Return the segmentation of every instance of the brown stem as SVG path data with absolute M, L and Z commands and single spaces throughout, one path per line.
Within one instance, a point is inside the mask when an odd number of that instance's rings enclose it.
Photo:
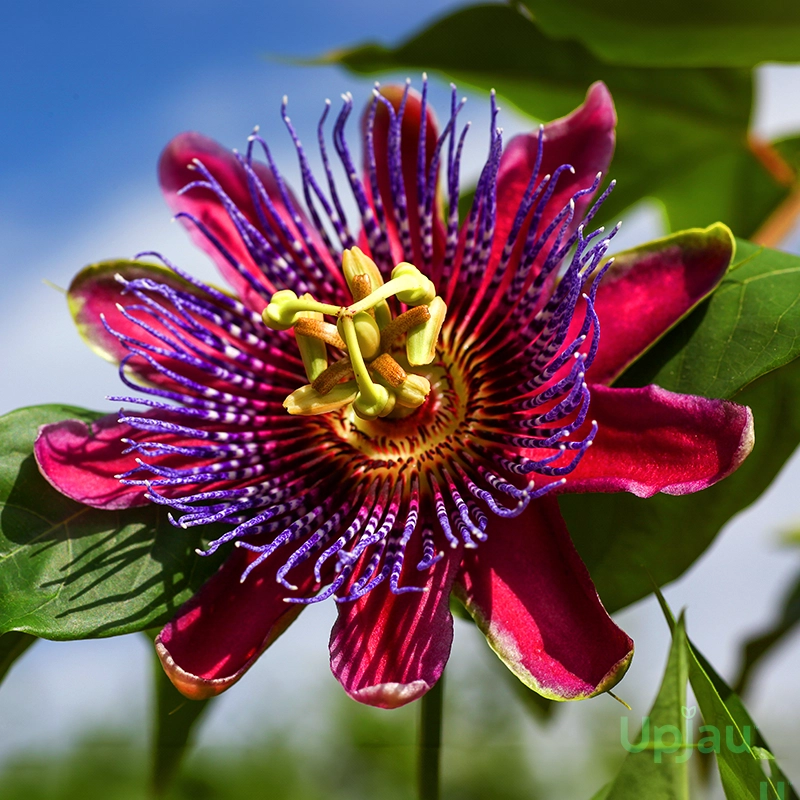
M 750 238 L 755 243 L 771 247 L 777 247 L 793 229 L 800 215 L 800 187 L 798 187 L 781 203 Z
M 797 183 L 797 175 L 792 167 L 770 143 L 751 134 L 747 140 L 750 150 L 777 183 L 783 186 L 792 188 L 791 192 L 766 219 L 755 233 L 750 237 L 753 242 L 766 246 L 778 247 L 794 227 L 800 214 L 800 187 Z

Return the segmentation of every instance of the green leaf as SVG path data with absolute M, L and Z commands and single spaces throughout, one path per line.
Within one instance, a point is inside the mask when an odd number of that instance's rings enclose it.
M 768 629 L 762 633 L 749 639 L 744 645 L 742 663 L 739 674 L 734 683 L 736 692 L 740 694 L 746 693 L 754 669 L 765 656 L 777 645 L 781 644 L 787 636 L 794 632 L 800 623 L 800 576 L 786 597 L 778 617 Z
M 800 61 L 800 6 L 779 0 L 767 0 L 756 5 L 746 0 L 728 0 L 724 3 L 706 3 L 689 0 L 673 0 L 669 3 L 647 4 L 631 0 L 570 0 L 569 4 L 557 0 L 523 0 L 546 32 L 556 39 L 576 39 L 582 42 L 598 57 L 612 63 L 642 66 L 751 67 L 763 61 Z
M 775 752 L 768 744 L 739 697 L 726 683 L 689 639 L 686 643 L 689 659 L 689 678 L 706 725 L 714 726 L 720 733 L 720 751 L 715 753 L 727 800 L 799 800 L 796 791 L 780 768 L 773 756 L 769 763 L 771 776 L 767 778 L 760 763 L 763 758 L 762 751 Z M 656 596 L 674 636 L 678 630 L 673 615 L 661 592 L 656 590 Z
M 0 683 L 3 680 L 10 669 L 14 664 L 38 638 L 25 633 L 13 631 L 3 634 L 0 638 Z
M 672 228 L 706 226 L 722 219 L 739 235 L 750 236 L 789 191 L 770 175 L 747 146 L 747 132 L 752 101 L 751 75 L 745 69 L 633 68 L 604 63 L 579 42 L 552 40 L 536 23 L 507 5 L 474 6 L 456 11 L 395 48 L 372 44 L 333 53 L 326 58 L 361 73 L 403 69 L 436 70 L 461 83 L 485 90 L 492 88 L 523 112 L 539 120 L 562 116 L 581 103 L 589 85 L 597 79 L 605 81 L 614 97 L 619 117 L 617 148 L 611 172 L 618 186 L 603 207 L 603 215 L 615 221 L 621 212 L 645 197 L 658 197 L 666 209 Z
M 676 625 L 667 665 L 659 692 L 649 715 L 644 718 L 642 731 L 636 743 L 631 742 L 627 729 L 628 717 L 622 717 L 621 741 L 628 753 L 617 776 L 599 795 L 605 800 L 638 800 L 645 797 L 649 800 L 688 800 L 688 761 L 693 752 L 683 747 L 687 739 L 684 711 L 686 707 L 686 687 L 688 679 L 688 651 L 682 620 Z
M 188 750 L 195 728 L 209 707 L 210 700 L 190 700 L 180 694 L 166 675 L 160 661 L 154 653 L 153 675 L 155 692 L 153 714 L 151 783 L 155 797 L 161 796 L 166 793 L 176 776 L 182 760 Z M 152 648 L 153 637 L 145 633 Z
M 753 409 L 756 433 L 754 451 L 733 475 L 700 493 L 681 496 L 660 495 L 644 500 L 625 494 L 564 495 L 558 500 L 574 541 L 592 575 L 603 601 L 613 611 L 650 593 L 650 574 L 659 586 L 680 576 L 705 550 L 728 520 L 761 496 L 800 441 L 800 258 L 739 241 L 734 265 L 716 291 L 624 373 L 616 385 L 639 386 L 655 383 L 671 391 L 732 399 Z
M 753 753 L 758 759 L 763 760 L 767 760 L 772 761 L 776 758 L 767 750 L 761 747 L 752 746 L 751 749 Z
M 762 378 L 737 396 L 736 401 L 752 408 L 756 423 L 756 441 L 753 451 L 736 472 L 721 482 L 699 493 L 680 496 L 657 495 L 644 500 L 622 492 L 618 494 L 564 495 L 559 498 L 559 504 L 575 544 L 590 572 L 603 602 L 610 611 L 619 609 L 647 595 L 652 589 L 650 574 L 659 586 L 676 579 L 705 551 L 725 523 L 735 514 L 755 501 L 769 485 L 800 442 L 800 360 Z
M 667 208 L 670 226 L 674 230 L 695 226 L 698 219 L 708 219 L 710 214 L 719 220 L 724 220 L 739 236 L 752 236 L 761 225 L 788 194 L 788 189 L 766 173 L 764 166 L 743 143 L 741 147 L 726 147 L 717 152 L 707 153 L 699 161 L 687 160 L 674 175 L 660 177 L 654 194 Z M 617 178 L 616 165 L 612 163 L 611 173 Z
M 155 505 L 123 512 L 101 511 L 74 502 L 53 489 L 40 474 L 32 453 L 38 426 L 74 417 L 89 422 L 102 415 L 82 409 L 56 405 L 20 409 L 0 418 L 0 597 L 0 632 L 19 631 L 51 639 L 63 640 L 116 635 L 141 630 L 167 621 L 219 565 L 219 559 L 198 557 L 193 550 L 199 545 L 196 535 L 170 525 L 163 509 Z
M 720 751 L 716 753 L 718 768 L 727 800 L 752 799 L 763 797 L 766 784 L 766 798 L 779 798 L 777 791 L 762 769 L 759 758 L 750 749 L 749 743 L 752 739 L 752 728 L 746 725 L 739 725 L 697 659 L 691 658 L 691 683 L 706 726 L 713 726 L 723 736 Z
M 731 398 L 759 377 L 792 361 L 800 355 L 800 258 L 737 239 L 737 249 L 733 265 L 714 294 L 681 325 L 663 339 L 623 375 L 617 385 L 637 386 L 655 383 L 672 391 L 702 395 L 708 397 Z

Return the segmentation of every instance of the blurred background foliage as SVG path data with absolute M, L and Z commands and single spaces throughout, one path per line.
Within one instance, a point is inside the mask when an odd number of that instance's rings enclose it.
M 324 725 L 315 737 L 300 737 L 292 730 L 265 733 L 242 748 L 200 748 L 188 755 L 170 786 L 156 795 L 171 800 L 243 800 L 251 798 L 290 800 L 411 800 L 414 796 L 417 706 L 406 707 L 390 713 L 355 704 L 338 691 L 317 712 Z M 555 786 L 537 780 L 532 765 L 530 743 L 525 734 L 529 722 L 520 710 L 515 693 L 501 683 L 483 687 L 456 682 L 449 686 L 445 704 L 444 797 L 450 800 L 529 800 L 552 798 Z M 29 751 L 8 761 L 0 776 L 0 797 L 6 800 L 143 800 L 152 796 L 149 752 L 133 731 L 111 729 L 92 732 L 60 753 Z M 612 738 L 591 754 L 581 754 L 581 767 L 586 773 L 586 793 L 600 780 L 607 780 L 624 754 Z M 617 734 L 616 709 L 609 702 L 605 730 Z M 188 701 L 180 699 L 172 710 L 176 715 Z
M 581 102 L 587 86 L 602 79 L 613 93 L 619 117 L 617 146 L 612 171 L 619 185 L 601 211 L 607 220 L 615 221 L 621 213 L 648 197 L 661 203 L 668 231 L 725 221 L 739 237 L 762 239 L 781 219 L 797 176 L 770 144 L 748 135 L 755 94 L 751 66 L 764 59 L 762 45 L 745 55 L 725 31 L 731 13 L 726 5 L 705 21 L 706 34 L 732 53 L 728 59 L 710 53 L 705 61 L 681 47 L 664 46 L 674 57 L 667 59 L 619 56 L 605 61 L 590 46 L 604 38 L 593 21 L 572 26 L 573 17 L 640 19 L 640 29 L 633 34 L 641 51 L 656 53 L 648 44 L 668 35 L 659 12 L 684 21 L 705 13 L 708 3 L 681 3 L 683 10 L 666 3 L 662 12 L 638 10 L 635 3 L 614 2 L 587 4 L 542 3 L 542 23 L 537 0 L 524 4 L 467 6 L 395 46 L 369 43 L 331 54 L 327 59 L 363 74 L 399 69 L 439 71 L 457 82 L 460 88 L 492 89 L 534 119 L 547 120 L 564 115 Z M 758 15 L 752 7 L 743 17 L 754 24 Z M 799 45 L 789 42 L 795 58 L 800 61 Z M 681 38 L 679 29 L 669 38 Z M 772 235 L 765 243 L 775 244 Z

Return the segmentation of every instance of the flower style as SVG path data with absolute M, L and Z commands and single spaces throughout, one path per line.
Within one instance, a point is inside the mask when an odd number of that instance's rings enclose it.
M 203 284 L 166 261 L 107 263 L 87 267 L 73 281 L 68 298 L 79 329 L 95 350 L 118 365 L 121 381 L 141 394 L 111 399 L 146 407 L 102 419 L 90 427 L 74 420 L 42 427 L 34 450 L 43 475 L 64 494 L 98 508 L 121 509 L 152 502 L 168 507 L 173 524 L 187 528 L 222 521 L 228 528 L 201 552 L 230 548 L 225 564 L 164 628 L 155 643 L 167 674 L 186 697 L 207 698 L 234 684 L 307 604 L 333 596 L 339 608 L 330 643 L 332 670 L 351 697 L 376 706 L 395 707 L 420 697 L 439 679 L 449 654 L 454 629 L 448 598 L 455 592 L 501 658 L 525 684 L 553 700 L 582 699 L 609 690 L 626 672 L 634 646 L 607 614 L 559 516 L 557 492 L 628 491 L 640 496 L 701 490 L 733 471 L 753 447 L 750 410 L 727 402 L 674 394 L 656 387 L 614 389 L 608 384 L 721 281 L 732 254 L 732 238 L 722 225 L 710 230 L 702 248 L 680 243 L 604 260 L 614 230 L 588 230 L 600 202 L 590 205 L 613 153 L 615 112 L 605 85 L 595 84 L 574 113 L 503 145 L 492 96 L 491 142 L 470 212 L 459 229 L 459 173 L 467 125 L 456 131 L 461 104 L 453 90 L 450 116 L 440 136 L 423 85 L 421 95 L 404 86 L 376 90 L 363 119 L 363 171 L 358 172 L 344 134 L 353 103 L 348 95 L 333 126 L 333 143 L 360 218 L 360 233 L 349 227 L 325 140 L 326 107 L 317 133 L 327 191 L 319 183 L 283 105 L 283 118 L 299 157 L 304 205 L 289 190 L 257 130 L 244 153 L 230 153 L 198 133 L 177 136 L 161 156 L 160 179 L 167 200 L 199 246 L 212 256 L 237 296 Z M 437 190 L 441 164 L 446 168 L 446 216 Z

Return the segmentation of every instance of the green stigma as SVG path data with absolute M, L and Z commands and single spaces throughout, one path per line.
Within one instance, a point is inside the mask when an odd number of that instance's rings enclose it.
M 411 366 L 423 366 L 433 361 L 447 306 L 436 293 L 433 283 L 412 264 L 404 262 L 394 267 L 389 282 L 384 282 L 376 264 L 357 247 L 342 252 L 342 269 L 354 301 L 348 307 L 317 302 L 309 293 L 299 297 L 290 289 L 275 292 L 263 314 L 265 324 L 275 330 L 293 329 L 309 383 L 291 393 L 282 404 L 291 414 L 312 415 L 328 413 L 352 404 L 356 414 L 365 419 L 406 415 L 423 404 L 432 387 L 424 376 L 406 371 L 397 358 Z M 388 301 L 394 296 L 409 309 L 395 317 Z M 341 351 L 342 357 L 330 363 L 328 346 Z M 325 320 L 326 316 L 335 318 L 335 324 Z

